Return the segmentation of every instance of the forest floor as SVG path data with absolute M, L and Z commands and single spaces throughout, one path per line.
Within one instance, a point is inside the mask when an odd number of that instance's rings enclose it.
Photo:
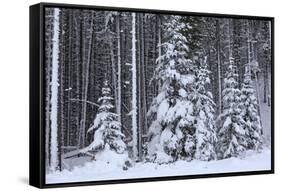
M 104 161 L 98 161 L 87 162 L 82 166 L 76 166 L 72 171 L 66 170 L 46 175 L 46 183 L 50 184 L 55 183 L 80 182 L 87 181 L 96 181 L 103 180 L 124 179 L 139 178 L 152 177 L 177 176 L 185 175 L 206 174 L 218 173 L 235 172 L 252 171 L 271 170 L 271 153 L 270 148 L 265 147 L 261 152 L 247 151 L 244 156 L 236 158 L 235 157 L 227 159 L 207 162 L 194 160 L 189 162 L 185 161 L 178 161 L 174 163 L 168 164 L 164 164 L 160 165 L 155 163 L 137 163 L 132 167 L 125 171 L 119 166 L 109 164 Z

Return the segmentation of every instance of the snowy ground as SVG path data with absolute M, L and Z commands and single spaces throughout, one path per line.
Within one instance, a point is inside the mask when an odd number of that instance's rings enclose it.
M 201 161 L 193 161 L 189 162 L 183 161 L 179 161 L 171 164 L 159 165 L 152 163 L 136 163 L 134 167 L 130 168 L 126 171 L 122 170 L 122 168 L 110 165 L 105 162 L 86 162 L 84 166 L 76 167 L 71 171 L 65 170 L 64 171 L 46 175 L 46 183 L 50 184 L 55 183 L 80 182 L 87 181 L 112 180 L 115 179 L 126 179 L 137 178 L 152 177 L 175 176 L 186 175 L 205 174 L 218 173 L 233 172 L 252 171 L 271 170 L 271 154 L 269 148 L 265 148 L 262 152 L 258 153 L 252 151 L 248 151 L 243 158 L 233 158 L 216 161 L 205 162 Z

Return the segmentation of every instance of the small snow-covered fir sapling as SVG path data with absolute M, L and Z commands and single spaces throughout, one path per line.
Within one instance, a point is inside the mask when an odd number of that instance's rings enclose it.
M 112 103 L 113 98 L 111 95 L 111 90 L 109 86 L 108 81 L 105 81 L 102 89 L 101 96 L 98 100 L 100 104 L 97 115 L 96 116 L 93 125 L 88 129 L 88 133 L 94 132 L 94 137 L 93 141 L 90 145 L 80 151 L 83 152 L 93 152 L 95 156 L 95 160 L 99 160 L 100 157 L 103 160 L 108 160 L 108 164 L 109 163 L 114 160 L 114 157 L 120 159 L 120 155 L 122 155 L 121 165 L 126 169 L 130 164 L 128 156 L 127 147 L 123 139 L 124 135 L 121 131 L 121 124 L 118 120 L 117 114 L 113 112 L 114 107 Z M 108 155 L 108 158 L 103 156 Z
M 221 126 L 218 132 L 219 142 L 218 149 L 219 147 L 219 158 L 227 158 L 237 156 L 247 149 L 247 140 L 245 128 L 245 122 L 243 119 L 241 104 L 241 92 L 238 87 L 238 83 L 237 81 L 238 75 L 236 71 L 236 68 L 233 62 L 233 58 L 230 58 L 230 63 L 226 74 L 226 78 L 224 80 L 224 87 L 222 92 L 223 100 L 223 112 L 219 118 L 222 121 Z
M 159 163 L 168 163 L 180 159 L 192 158 L 195 150 L 194 132 L 195 133 L 193 122 L 194 124 L 193 107 L 192 102 L 188 100 L 188 93 L 185 87 L 191 85 L 194 81 L 194 76 L 192 72 L 193 68 L 194 68 L 191 60 L 187 58 L 187 53 L 189 49 L 187 45 L 187 39 L 181 33 L 181 29 L 186 26 L 180 22 L 180 17 L 176 16 L 173 16 L 170 21 L 165 24 L 165 34 L 164 34 L 166 41 L 162 44 L 163 54 L 157 60 L 157 65 L 154 76 L 154 80 L 161 84 L 160 92 L 154 99 L 152 104 L 148 112 L 148 116 L 152 119 L 148 134 L 148 143 L 147 148 L 148 160 Z
M 207 90 L 208 85 L 210 85 L 210 81 L 209 76 L 210 72 L 207 68 L 207 57 L 203 58 L 200 58 L 200 64 L 196 72 L 196 80 L 195 84 L 196 90 L 194 97 L 195 105 L 196 121 L 195 126 L 196 132 L 196 145 L 195 158 L 200 160 L 207 161 L 216 159 L 216 155 L 215 146 L 217 139 L 215 128 L 215 117 L 214 119 L 215 111 L 215 104 L 213 100 L 213 97 L 211 92 Z
M 253 86 L 253 81 L 252 81 L 250 72 L 246 72 L 244 76 L 244 80 L 242 86 L 241 92 L 242 94 L 241 98 L 242 100 L 241 104 L 242 110 L 242 115 L 245 122 L 245 127 L 247 139 L 247 149 L 251 149 L 256 150 L 260 149 L 262 145 L 262 129 L 261 122 L 258 109 L 258 103 L 255 90 Z

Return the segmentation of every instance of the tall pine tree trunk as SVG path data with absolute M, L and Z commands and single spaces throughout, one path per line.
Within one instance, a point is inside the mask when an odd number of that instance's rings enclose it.
M 80 66 L 79 67 L 79 70 L 77 76 L 78 77 L 77 80 L 77 91 L 78 99 L 82 99 L 82 101 L 84 97 L 84 93 L 83 89 L 85 76 L 83 69 L 84 65 L 84 41 L 84 32 L 83 34 L 84 26 L 84 15 L 82 11 L 80 14 L 80 30 L 78 34 L 80 37 L 79 46 L 78 46 L 80 53 L 79 51 L 80 63 L 76 65 Z M 83 133 L 83 121 L 82 123 L 84 113 L 83 110 L 83 105 L 84 107 L 83 103 L 79 108 L 77 115 L 79 116 L 77 116 L 78 140 L 78 148 L 82 148 L 84 147 L 83 143 L 84 138 Z
M 143 147 L 144 145 L 146 140 L 147 126 L 147 96 L 146 94 L 148 90 L 146 87 L 146 80 L 147 76 L 146 73 L 147 73 L 146 69 L 147 63 L 148 65 L 147 59 L 144 58 L 148 56 L 145 54 L 145 50 L 146 42 L 145 37 L 144 24 L 142 20 L 142 52 L 143 64 L 141 65 L 142 69 L 141 77 L 142 81 L 141 98 L 142 96 L 142 107 L 143 125 L 143 129 L 141 137 L 142 139 L 142 144 L 141 146 L 143 151 Z M 144 154 L 142 157 L 142 161 L 144 158 Z
M 248 20 L 247 24 L 248 32 L 247 30 L 248 36 L 247 34 L 248 42 L 248 47 L 247 45 L 248 53 L 248 64 L 249 64 L 247 69 L 249 73 L 250 71 L 251 73 L 251 64 L 253 60 L 253 56 L 252 41 L 252 26 L 249 20 Z M 255 85 L 257 99 L 258 105 L 258 113 L 260 117 L 260 95 L 258 79 L 257 71 L 254 71 Z M 260 119 L 260 121 L 262 127 L 262 122 Z M 263 135 L 263 131 L 262 129 L 262 133 Z
M 132 113 L 131 111 L 132 117 L 132 128 L 133 146 L 133 159 L 136 160 L 137 160 L 138 150 L 137 134 L 138 130 L 137 121 L 137 78 L 136 74 L 137 70 L 136 63 L 136 14 L 134 13 L 132 13 Z
M 90 28 L 90 37 L 89 42 L 87 59 L 85 65 L 85 82 L 84 93 L 82 109 L 82 119 L 80 132 L 81 142 L 80 141 L 79 147 L 81 148 L 85 147 L 85 139 L 86 133 L 85 135 L 86 127 L 86 122 L 87 104 L 88 87 L 89 81 L 89 68 L 91 57 L 92 52 L 93 34 L 94 34 L 93 27 L 93 13 L 91 13 L 92 15 L 91 23 Z
M 70 137 L 71 133 L 71 120 L 72 106 L 71 102 L 72 94 L 72 74 L 71 76 L 72 68 L 72 47 L 72 32 L 73 28 L 72 25 L 73 21 L 72 17 L 73 12 L 71 9 L 69 12 L 69 29 L 68 27 L 69 33 L 69 42 L 68 59 L 68 85 L 67 89 L 68 97 L 67 108 L 68 106 L 67 119 L 67 140 L 66 145 L 69 146 L 70 146 L 70 139 L 74 137 Z
M 220 31 L 219 20 L 216 20 L 216 29 L 217 45 L 217 65 L 218 81 L 218 91 L 219 95 L 218 106 L 218 110 L 219 112 L 217 113 L 221 114 L 222 112 L 222 85 L 221 80 L 222 82 L 221 71 L 221 67 L 220 50 Z
M 75 76 L 75 82 L 72 84 L 75 86 L 75 90 L 74 94 L 77 99 L 80 99 L 80 81 L 81 73 L 80 66 L 82 63 L 81 56 L 79 56 L 79 52 L 82 56 L 82 51 L 81 53 L 80 48 L 82 45 L 80 38 L 82 38 L 78 29 L 79 29 L 80 23 L 78 22 L 79 20 L 80 14 L 76 9 L 75 14 L 73 18 L 74 20 L 75 35 L 76 36 L 75 41 L 74 53 L 75 53 L 74 71 L 73 73 Z M 79 133 L 80 121 L 80 104 L 76 104 L 74 107 L 75 115 L 75 129 L 72 130 L 74 130 L 76 139 L 73 139 L 73 143 L 79 147 L 80 139 Z
M 153 69 L 157 68 L 156 67 L 155 60 L 156 62 L 157 46 L 157 42 L 158 32 L 157 27 L 158 29 L 158 24 L 157 22 L 158 20 L 156 15 L 155 20 L 154 27 L 153 32 L 154 30 L 153 41 L 153 50 L 152 59 Z M 153 84 L 152 82 L 153 88 L 153 95 L 155 98 L 158 94 L 158 91 L 156 82 L 154 82 Z
M 268 38 L 269 42 L 269 50 L 268 55 L 271 55 L 272 54 L 271 49 L 272 44 L 271 43 L 271 21 L 268 21 L 269 35 L 269 40 Z M 267 95 L 268 101 L 268 105 L 270 108 L 271 104 L 271 94 L 270 87 L 269 83 L 270 79 L 268 79 L 268 97 Z M 271 59 L 270 57 L 270 62 L 267 64 L 272 65 Z M 271 70 L 268 71 L 271 72 Z
M 65 121 L 65 110 L 64 106 L 65 102 L 64 98 L 65 84 L 64 85 L 65 79 L 65 68 L 66 56 L 65 58 L 66 52 L 66 44 L 65 37 L 67 36 L 62 34 L 66 34 L 65 27 L 65 22 L 66 12 L 62 10 L 60 17 L 61 17 L 60 22 L 60 28 L 61 34 L 59 38 L 60 38 L 60 42 L 59 47 L 60 47 L 60 51 L 59 66 L 60 64 L 59 71 L 59 77 L 60 81 L 59 88 L 59 99 L 58 97 L 59 105 L 59 117 L 58 136 L 59 140 L 58 141 L 58 157 L 59 155 L 58 163 L 58 167 L 61 172 L 62 168 L 62 156 L 63 152 L 62 148 L 64 145 L 64 141 Z
M 161 24 L 161 16 L 159 15 L 157 16 L 158 26 L 158 58 L 160 58 L 162 54 L 162 46 L 161 48 L 162 42 L 162 32 L 161 27 L 162 29 Z M 159 79 L 158 84 L 158 90 L 157 94 L 159 94 L 161 90 L 161 83 Z M 161 65 L 161 59 L 159 59 L 159 63 L 157 64 Z
M 120 15 L 121 14 L 117 13 L 116 23 L 117 41 L 117 72 L 118 76 L 117 83 L 117 99 L 116 108 L 118 116 L 118 121 L 121 122 L 121 88 L 122 90 L 121 85 L 121 50 L 120 33 Z
M 142 44 L 141 35 L 142 19 L 142 15 L 141 13 L 137 15 L 138 21 L 138 31 L 137 29 L 138 39 L 137 43 L 138 47 L 137 49 L 138 55 L 137 74 L 137 80 L 138 86 L 137 84 L 138 92 L 138 97 L 137 95 L 138 101 L 138 123 L 138 162 L 141 158 L 142 152 L 141 154 L 142 146 L 141 148 L 142 142 L 141 144 L 142 138 L 142 121 L 143 121 L 141 113 L 142 106 L 142 99 L 141 94 L 142 88 L 141 90 L 142 81 L 141 77 L 140 77 L 142 73 L 141 66 L 143 64 L 142 53 Z
M 266 44 L 264 48 L 263 47 L 264 51 L 264 58 L 265 56 L 264 63 L 263 71 L 264 77 L 263 76 L 264 80 L 264 91 L 263 102 L 266 103 L 268 98 L 268 89 L 269 91 L 268 85 L 269 87 L 268 80 L 269 82 L 268 77 L 268 65 L 270 64 L 269 55 L 268 57 L 269 53 L 269 47 L 270 49 L 269 45 L 271 45 L 268 43 L 269 39 L 269 22 L 264 22 L 264 26 L 265 40 L 266 41 L 265 44 Z
M 116 73 L 114 53 L 113 49 L 114 45 L 113 47 L 113 42 L 111 42 L 109 43 L 110 53 L 110 59 L 111 65 L 112 79 L 111 77 L 112 81 L 112 87 L 114 95 L 115 103 L 118 103 L 118 94 L 117 85 L 118 81 L 117 83 Z
M 51 92 L 51 142 L 51 146 L 50 151 L 51 149 L 50 163 L 51 163 L 50 167 L 51 171 L 53 171 L 57 170 L 58 164 L 58 96 L 59 78 L 58 74 L 59 70 L 59 31 L 60 25 L 59 21 L 60 15 L 60 11 L 57 7 L 54 10 L 54 15 L 53 38 L 52 59 L 52 71 Z

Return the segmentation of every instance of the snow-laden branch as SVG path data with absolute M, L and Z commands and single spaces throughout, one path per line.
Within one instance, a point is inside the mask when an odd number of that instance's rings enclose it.
M 130 112 L 129 107 L 128 109 L 127 105 L 123 102 L 121 103 L 124 108 L 125 108 L 127 112 Z M 108 84 L 111 89 L 115 89 L 111 86 L 113 85 Z

